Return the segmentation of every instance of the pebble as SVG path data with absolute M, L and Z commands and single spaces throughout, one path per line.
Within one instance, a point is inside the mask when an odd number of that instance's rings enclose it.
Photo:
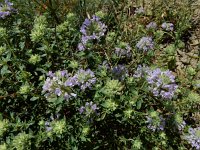
M 185 54 L 184 57 L 180 58 L 180 61 L 186 64 L 189 64 L 189 60 L 187 56 Z

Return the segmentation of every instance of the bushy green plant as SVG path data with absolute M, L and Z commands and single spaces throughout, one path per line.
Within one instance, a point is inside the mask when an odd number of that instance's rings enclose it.
M 192 25 L 192 16 L 191 1 L 187 0 L 181 1 L 166 1 L 160 0 L 150 1 L 112 0 L 75 0 L 71 1 L 57 0 L 40 1 L 36 0 L 13 0 L 11 4 L 6 0 L 0 4 L 0 114 L 0 149 L 14 149 L 18 150 L 37 149 L 59 149 L 146 149 L 199 149 L 199 122 L 198 117 L 194 118 L 194 113 L 198 113 L 200 100 L 199 85 L 199 68 L 194 68 L 190 66 L 186 69 L 186 78 L 183 80 L 176 71 L 176 59 L 177 51 L 185 48 L 184 37 Z

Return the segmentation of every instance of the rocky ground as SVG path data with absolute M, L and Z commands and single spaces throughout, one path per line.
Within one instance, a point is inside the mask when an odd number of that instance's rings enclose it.
M 191 67 L 196 70 L 200 70 L 200 69 L 198 69 L 200 66 L 200 9 L 197 8 L 200 8 L 200 0 L 198 0 L 193 4 L 195 9 L 194 11 L 195 13 L 193 17 L 193 21 L 195 25 L 194 28 L 189 31 L 191 35 L 188 41 L 188 43 L 185 43 L 189 46 L 182 50 L 177 50 L 176 57 L 176 64 L 177 68 L 176 70 L 177 74 L 183 77 L 185 76 L 187 71 L 188 67 Z M 198 71 L 195 78 L 198 79 L 200 79 L 200 71 Z

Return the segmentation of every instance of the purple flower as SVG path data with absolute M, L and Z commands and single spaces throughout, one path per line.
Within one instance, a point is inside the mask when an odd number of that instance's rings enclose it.
M 147 72 L 147 79 L 146 79 L 149 85 L 149 89 L 151 90 L 154 95 L 154 96 L 158 97 L 159 96 L 163 98 L 164 99 L 172 99 L 176 90 L 178 87 L 175 83 L 175 77 L 172 73 L 172 72 L 168 70 L 166 71 L 162 71 L 158 68 Z
M 146 28 L 149 29 L 156 29 L 157 27 L 157 26 L 156 22 L 150 22 L 147 26 L 146 24 Z
M 149 85 L 149 89 L 153 94 L 156 97 L 161 97 L 164 99 L 172 99 L 178 86 L 175 82 L 175 77 L 172 73 L 172 72 L 168 70 L 162 72 L 160 68 L 155 68 L 157 69 L 152 70 L 149 68 L 144 66 L 143 68 L 141 65 L 139 65 L 133 76 L 137 78 L 145 78 Z
M 76 96 L 73 92 L 72 94 L 72 89 L 71 89 L 66 86 L 66 82 L 70 79 L 71 79 L 70 74 L 68 74 L 67 70 L 60 70 L 62 71 L 57 71 L 54 73 L 51 71 L 48 72 L 47 75 L 48 76 L 43 86 L 43 91 L 41 92 L 45 93 L 45 97 L 47 98 L 56 97 L 54 96 L 62 97 L 66 100 L 70 100 L 69 99 Z
M 96 16 L 94 14 L 91 19 L 86 18 L 82 25 L 80 29 L 80 31 L 82 34 L 81 41 L 78 45 L 78 48 L 80 51 L 85 50 L 87 42 L 90 40 L 96 40 L 94 39 L 98 40 L 105 34 L 107 27 L 107 26 L 99 20 L 101 19 Z
M 58 96 L 61 96 L 62 92 L 60 88 L 56 88 L 55 90 L 55 94 Z
M 62 70 L 61 72 L 60 70 L 61 77 L 66 77 L 64 76 L 68 77 L 68 73 L 67 70 Z
M 43 91 L 42 91 L 45 95 L 46 98 L 56 97 L 54 96 L 62 97 L 66 100 L 68 100 L 72 98 L 77 96 L 73 91 L 74 89 L 72 88 L 78 87 L 83 91 L 85 91 L 86 88 L 91 88 L 94 83 L 95 85 L 96 79 L 96 78 L 93 72 L 89 69 L 87 70 L 79 69 L 76 74 L 72 76 L 72 74 L 68 74 L 67 70 L 57 71 L 54 73 L 51 71 L 48 72 L 48 76 L 43 86 Z
M 119 57 L 125 56 L 124 57 L 130 58 L 132 54 L 131 53 L 131 48 L 127 43 L 125 46 L 118 48 L 120 47 L 116 47 L 115 50 L 115 54 Z
M 64 84 L 66 86 L 73 87 L 79 84 L 76 76 L 72 76 L 74 77 L 69 77 Z
M 137 69 L 134 74 L 133 77 L 138 78 L 144 77 L 150 69 L 148 67 L 144 66 L 138 65 Z
M 96 78 L 94 74 L 94 72 L 93 72 L 89 69 L 86 70 L 80 69 L 78 71 L 74 76 L 74 79 L 75 77 L 77 81 L 77 85 L 78 85 L 80 86 L 82 91 L 85 91 L 86 88 L 91 88 L 92 85 L 96 83 Z
M 166 22 L 162 24 L 161 27 L 167 31 L 173 31 L 174 29 L 174 25 L 171 23 L 166 23 Z
M 166 125 L 164 118 L 161 116 L 157 118 L 153 118 L 148 116 L 146 117 L 147 119 L 146 123 L 148 123 L 148 126 L 147 127 L 151 130 L 155 132 L 156 131 L 163 131 L 165 127 L 165 123 Z
M 45 124 L 46 131 L 48 132 L 52 130 L 52 127 L 50 126 L 50 122 L 46 121 Z
M 7 0 L 5 0 L 4 3 L 0 3 L 0 18 L 4 19 L 6 17 L 10 15 L 12 13 L 17 11 L 12 7 L 13 3 L 12 3 Z
M 78 50 L 81 51 L 85 50 L 85 45 L 83 43 L 79 43 L 78 46 Z
M 123 79 L 128 75 L 128 71 L 126 67 L 123 65 L 119 65 L 115 66 L 112 70 L 112 73 L 115 79 L 121 80 L 125 80 Z
M 184 136 L 183 138 L 188 141 L 189 144 L 192 144 L 190 145 L 198 150 L 200 149 L 200 127 L 196 127 L 198 128 L 189 128 L 188 132 L 189 134 Z
M 79 109 L 79 113 L 81 114 L 85 111 L 85 107 L 83 106 L 82 105 Z
M 51 71 L 49 71 L 47 75 L 47 76 L 52 77 L 56 76 L 54 75 L 56 74 Z
M 43 92 L 50 91 L 51 91 L 51 87 L 53 83 L 51 79 L 49 78 L 47 78 L 43 86 Z
M 99 109 L 95 103 L 94 105 L 92 101 L 90 102 L 86 102 L 85 106 L 81 106 L 79 109 L 79 113 L 82 114 L 84 113 L 85 114 L 88 116 L 92 114 L 97 113 L 95 112 Z
M 92 110 L 95 111 L 98 109 L 96 104 L 93 104 L 91 107 Z
M 152 50 L 154 47 L 154 43 L 151 37 L 142 37 L 138 43 L 136 45 L 137 48 L 144 51 Z

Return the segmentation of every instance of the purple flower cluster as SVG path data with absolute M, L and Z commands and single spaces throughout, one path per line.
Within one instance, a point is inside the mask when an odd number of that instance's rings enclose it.
M 144 78 L 148 71 L 150 71 L 149 67 L 139 65 L 137 68 L 137 69 L 134 74 L 133 77 L 138 78 L 142 78 L 140 77 Z
M 181 122 L 183 123 L 178 123 L 177 126 L 179 131 L 183 131 L 186 125 L 186 122 L 184 121 Z
M 46 93 L 45 96 L 46 98 L 58 96 L 58 97 L 62 96 L 63 97 L 67 100 L 73 97 L 76 97 L 76 94 L 72 92 L 73 91 L 64 84 L 67 79 L 69 78 L 70 74 L 65 70 L 61 71 L 58 71 L 54 73 L 51 71 L 48 72 L 47 76 L 48 76 L 43 86 L 43 91 L 41 92 Z
M 158 119 L 155 119 L 151 117 L 148 116 L 146 117 L 147 119 L 146 123 L 148 123 L 148 126 L 147 127 L 151 130 L 155 132 L 156 131 L 163 131 L 165 127 L 165 123 L 166 124 L 164 119 L 161 115 Z
M 157 27 L 157 26 L 156 22 L 150 22 L 147 26 L 146 24 L 146 28 L 149 29 L 156 29 Z
M 82 34 L 81 42 L 78 44 L 78 48 L 80 51 L 85 50 L 87 42 L 90 40 L 95 40 L 93 39 L 99 40 L 100 38 L 100 37 L 104 36 L 105 32 L 106 32 L 107 26 L 103 23 L 100 21 L 100 18 L 94 15 L 93 15 L 91 19 L 86 18 L 82 25 L 80 29 L 80 31 Z
M 94 74 L 94 72 L 93 72 L 89 69 L 86 70 L 80 69 L 78 71 L 67 83 L 70 83 L 71 81 L 72 86 L 76 85 L 80 86 L 81 90 L 84 91 L 85 91 L 86 88 L 91 88 L 92 85 L 96 83 L 96 78 Z
M 184 139 L 188 141 L 188 143 L 190 143 L 192 147 L 198 149 L 196 150 L 200 150 L 200 127 L 196 127 L 198 128 L 189 128 L 188 133 L 189 131 L 189 135 L 185 135 L 184 138 Z
M 88 115 L 96 113 L 97 110 L 99 109 L 96 104 L 93 104 L 92 100 L 89 104 L 89 102 L 86 102 L 85 106 L 81 106 L 79 109 L 79 113 L 82 114 L 84 113 Z
M 0 18 L 4 19 L 6 17 L 10 15 L 11 13 L 17 11 L 12 7 L 13 5 L 13 3 L 12 3 L 7 0 L 5 0 L 5 2 L 4 3 L 0 3 Z
M 161 27 L 167 31 L 173 31 L 174 29 L 174 25 L 171 23 L 166 23 L 166 22 L 162 24 Z
M 123 81 L 125 77 L 128 76 L 128 69 L 123 65 L 118 65 L 114 67 L 113 66 L 112 73 L 114 77 L 114 79 L 117 79 L 121 81 L 122 79 Z
M 137 48 L 144 51 L 152 50 L 154 47 L 154 43 L 151 37 L 142 37 L 138 43 L 136 45 Z
M 150 86 L 149 88 L 152 92 L 154 96 L 158 97 L 162 97 L 164 99 L 172 99 L 172 96 L 173 98 L 175 92 L 178 87 L 175 83 L 175 77 L 172 73 L 172 72 L 168 70 L 166 71 L 162 71 L 158 68 L 154 70 L 152 70 L 147 72 L 147 82 L 148 82 Z
M 86 88 L 91 88 L 91 87 L 96 81 L 96 79 L 94 73 L 89 69 L 87 70 L 79 69 L 77 73 L 73 76 L 66 71 L 67 70 L 59 71 L 58 71 L 54 73 L 51 71 L 47 74 L 48 76 L 43 86 L 43 93 L 45 93 L 46 98 L 50 97 L 54 97 L 56 96 L 60 97 L 60 96 L 64 97 L 64 99 L 68 100 L 73 97 L 76 97 L 76 94 L 71 91 L 73 91 L 73 87 L 77 85 L 77 86 L 81 86 L 80 87 L 83 92 Z
M 172 99 L 178 86 L 179 85 L 175 84 L 175 77 L 172 73 L 172 72 L 168 70 L 164 71 L 160 71 L 162 70 L 159 68 L 152 70 L 148 67 L 145 67 L 139 66 L 135 72 L 135 73 L 133 76 L 137 78 L 141 78 L 141 77 L 146 79 L 149 85 L 149 88 L 151 92 L 152 92 L 154 96 L 158 97 L 162 97 L 164 99 Z
M 115 54 L 119 57 L 125 57 L 130 58 L 132 54 L 131 53 L 131 48 L 127 43 L 126 46 L 123 48 L 116 47 L 115 50 Z

